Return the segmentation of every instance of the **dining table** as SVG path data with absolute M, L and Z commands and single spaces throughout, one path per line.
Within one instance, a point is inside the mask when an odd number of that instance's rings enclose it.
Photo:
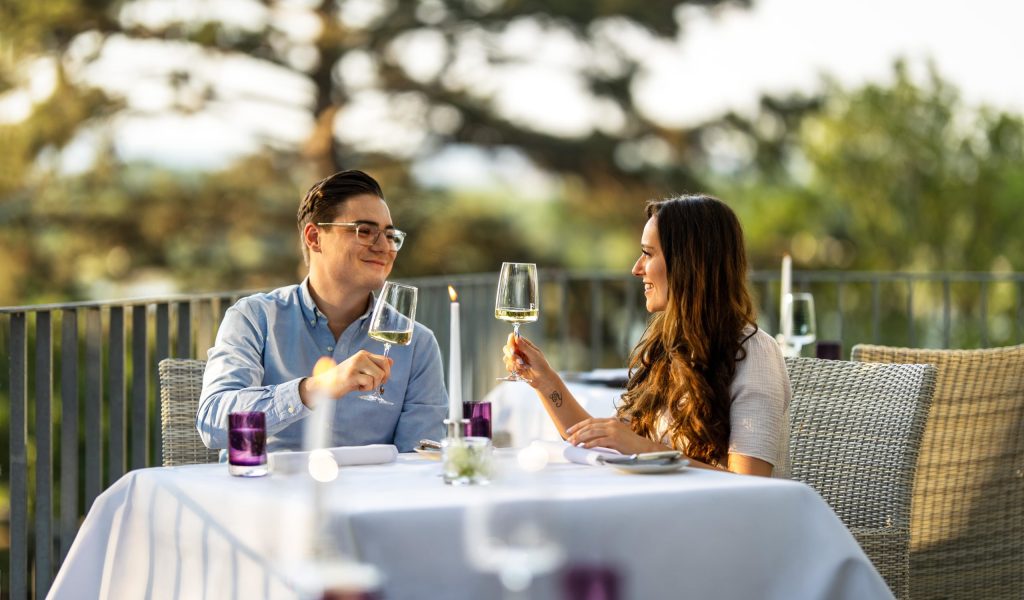
M 48 598 L 181 598 L 253 599 L 312 598 L 305 577 L 317 543 L 377 574 L 377 597 L 388 599 L 482 599 L 512 597 L 560 600 L 583 597 L 570 584 L 569 574 L 599 572 L 619 599 L 685 598 L 854 599 L 892 597 L 884 582 L 844 525 L 815 491 L 799 482 L 734 474 L 686 466 L 646 475 L 609 466 L 554 462 L 527 464 L 523 449 L 496 449 L 492 479 L 489 485 L 446 486 L 437 457 L 425 452 L 401 454 L 388 463 L 341 467 L 333 481 L 317 483 L 303 469 L 251 478 L 231 476 L 225 463 L 130 470 L 95 500 L 51 588 Z M 503 531 L 530 523 L 556 559 L 530 575 L 527 589 L 510 589 L 500 565 L 483 556 Z M 510 534 L 505 544 L 518 543 Z

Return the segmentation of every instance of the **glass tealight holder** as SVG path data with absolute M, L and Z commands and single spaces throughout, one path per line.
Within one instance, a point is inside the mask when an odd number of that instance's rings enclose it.
M 229 473 L 236 476 L 249 477 L 257 477 L 267 475 L 269 471 L 267 463 L 265 415 L 262 411 L 229 412 L 229 444 L 228 451 Z
M 467 402 L 463 404 L 463 435 L 466 437 L 484 437 L 492 439 L 491 412 L 491 402 Z
M 569 567 L 563 574 L 562 582 L 563 594 L 563 600 L 619 600 L 621 586 L 618 570 L 611 564 L 593 564 L 581 563 Z
M 446 484 L 459 486 L 468 485 L 482 485 L 490 483 L 493 471 L 493 447 L 489 438 L 481 437 L 471 437 L 453 438 L 449 437 L 442 441 L 441 453 L 442 457 L 443 478 Z

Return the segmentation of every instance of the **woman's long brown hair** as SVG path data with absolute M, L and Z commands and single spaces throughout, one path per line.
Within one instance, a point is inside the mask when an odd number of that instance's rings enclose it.
M 755 312 L 747 287 L 747 262 L 741 226 L 734 212 L 724 202 L 709 196 L 696 195 L 649 202 L 646 215 L 656 218 L 659 239 L 665 259 L 669 286 L 667 307 L 653 318 L 643 337 L 631 354 L 629 382 L 617 414 L 629 422 L 636 434 L 657 440 L 659 418 L 666 410 L 669 424 L 668 434 L 673 446 L 695 459 L 715 465 L 726 465 L 730 430 L 729 409 L 731 383 L 735 375 L 737 362 L 746 358 L 742 345 L 751 334 L 743 335 L 744 329 L 755 324 Z

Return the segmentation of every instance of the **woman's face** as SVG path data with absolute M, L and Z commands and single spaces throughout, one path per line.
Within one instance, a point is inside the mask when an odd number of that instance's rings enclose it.
M 644 228 L 641 239 L 641 253 L 632 270 L 632 274 L 642 279 L 646 301 L 646 308 L 648 312 L 662 311 L 666 308 L 668 300 L 668 282 L 666 261 L 660 243 L 655 215 L 650 218 Z

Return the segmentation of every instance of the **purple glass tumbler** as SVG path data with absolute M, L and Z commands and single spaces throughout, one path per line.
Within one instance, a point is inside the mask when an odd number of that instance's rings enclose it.
M 492 438 L 491 413 L 491 402 L 463 402 L 464 436 L 469 437 L 481 437 Z
M 842 348 L 841 342 L 837 341 L 818 341 L 816 344 L 816 358 L 834 360 L 841 360 Z
M 230 474 L 237 476 L 250 477 L 258 477 L 268 474 L 266 446 L 266 437 L 265 414 L 260 410 L 250 412 L 233 412 L 229 414 L 229 442 L 228 453 Z
M 578 564 L 569 567 L 563 574 L 562 584 L 564 600 L 619 600 L 620 578 L 618 572 L 612 565 L 604 564 Z

